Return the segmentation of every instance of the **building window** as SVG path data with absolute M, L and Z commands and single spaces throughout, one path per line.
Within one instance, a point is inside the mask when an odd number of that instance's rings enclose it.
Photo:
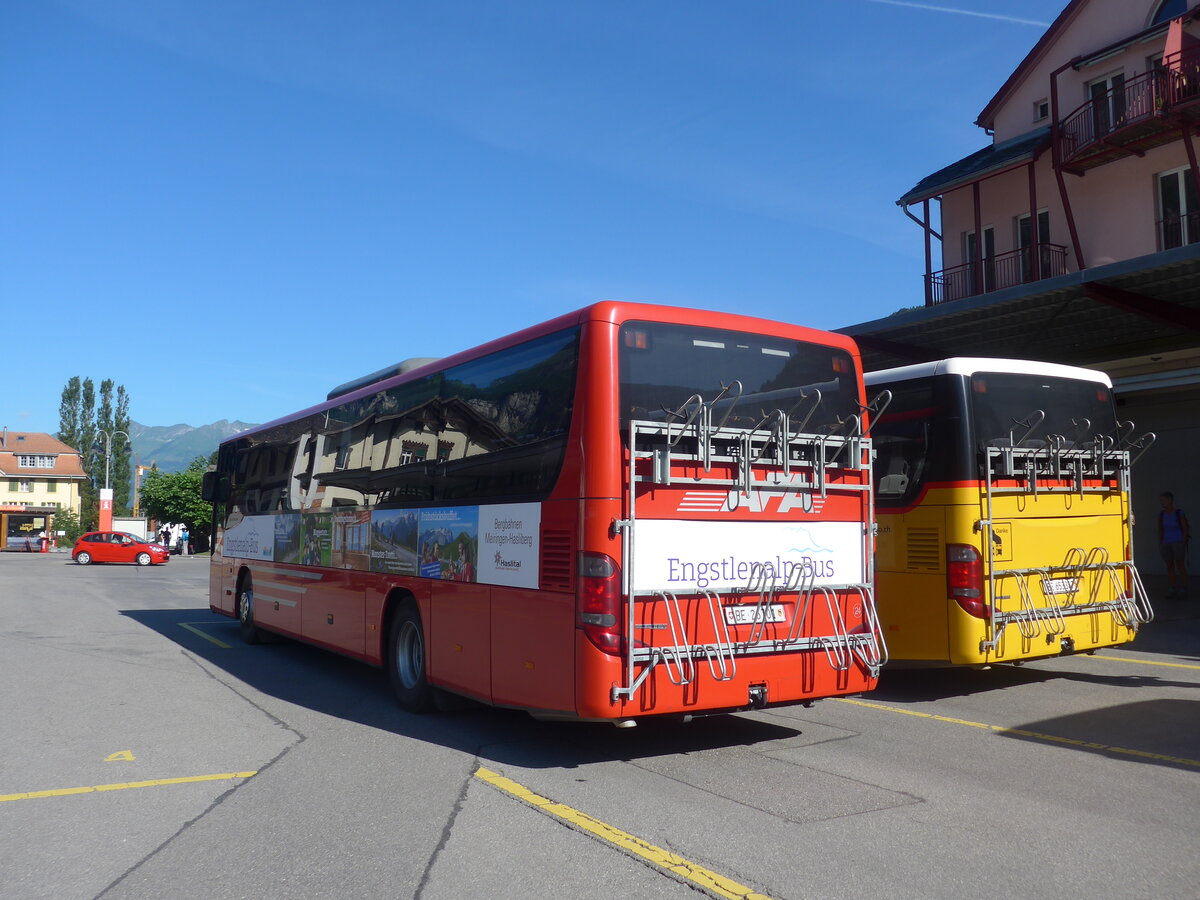
M 1032 233 L 1030 215 L 1024 214 L 1016 217 L 1016 242 L 1021 254 L 1022 281 L 1026 283 L 1032 280 L 1036 273 L 1039 278 L 1045 278 L 1058 273 L 1052 272 L 1052 262 L 1049 255 L 1049 215 L 1048 210 L 1039 210 L 1037 214 L 1037 237 L 1035 242 Z M 1034 268 L 1034 252 L 1038 253 L 1039 270 L 1035 273 Z M 1035 243 L 1038 247 L 1035 252 Z
M 427 458 L 428 450 L 428 446 L 423 443 L 409 440 L 403 440 L 401 448 L 400 465 L 408 465 L 423 461 Z
M 24 493 L 29 493 L 33 492 L 33 482 L 28 480 L 20 480 L 18 491 Z
M 347 435 L 343 434 L 341 437 L 342 442 L 338 447 L 336 452 L 334 466 L 335 470 L 342 470 L 348 468 L 348 463 L 350 451 L 350 443 Z
M 982 263 L 983 267 L 978 279 L 975 272 L 976 236 L 974 231 L 964 233 L 963 240 L 964 260 L 966 264 L 965 270 L 968 282 L 963 286 L 967 293 L 956 294 L 961 297 L 996 290 L 995 245 L 994 226 L 984 226 L 983 231 Z
M 49 455 L 18 455 L 18 466 L 22 468 L 30 468 L 53 469 L 55 462 L 54 456 Z
M 15 479 L 9 479 L 9 492 L 17 492 L 19 489 L 19 482 Z
M 1165 250 L 1200 241 L 1200 206 L 1197 202 L 1197 191 L 1188 167 L 1159 174 L 1158 179 L 1159 234 L 1160 249 Z
M 52 493 L 57 492 L 57 482 L 50 479 L 47 483 L 47 492 Z
M 1182 15 L 1187 12 L 1188 4 L 1188 0 L 1161 0 L 1151 17 L 1149 25 L 1154 25 L 1166 22 Z
M 1091 103 L 1093 134 L 1093 139 L 1098 139 L 1123 124 L 1126 111 L 1124 76 L 1122 72 L 1116 72 L 1088 84 L 1087 89 Z
M 1049 101 L 1044 98 L 1034 102 L 1033 121 L 1036 123 L 1044 120 L 1049 117 L 1050 107 Z

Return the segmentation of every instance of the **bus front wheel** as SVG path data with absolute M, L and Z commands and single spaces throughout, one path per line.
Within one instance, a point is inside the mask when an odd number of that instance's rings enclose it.
M 391 623 L 388 646 L 388 673 L 392 688 L 402 708 L 412 713 L 424 713 L 434 708 L 434 691 L 427 681 L 425 667 L 425 641 L 419 612 L 414 604 L 406 602 L 399 610 Z

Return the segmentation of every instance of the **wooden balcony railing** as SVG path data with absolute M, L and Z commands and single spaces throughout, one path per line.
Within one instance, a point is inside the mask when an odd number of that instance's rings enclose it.
M 969 262 L 929 274 L 932 302 L 937 304 L 1032 282 L 1066 273 L 1066 246 L 1047 243 L 1039 244 L 985 258 L 977 272 L 975 262 Z
M 1057 130 L 1059 157 L 1066 169 L 1101 164 L 1178 138 L 1178 123 L 1172 123 L 1173 115 L 1200 101 L 1200 47 L 1182 52 L 1169 66 L 1158 67 L 1130 78 L 1091 98 L 1064 118 Z

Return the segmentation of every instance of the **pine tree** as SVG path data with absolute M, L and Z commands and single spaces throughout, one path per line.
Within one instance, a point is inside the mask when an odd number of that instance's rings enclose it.
M 81 523 L 88 530 L 96 529 L 98 522 L 98 492 L 95 477 L 96 459 L 98 455 L 94 446 L 96 437 L 95 408 L 95 395 L 94 384 L 90 378 L 84 378 L 81 385 L 78 448 L 85 473 L 90 477 L 81 485 Z
M 112 465 L 112 484 L 114 491 L 114 508 L 125 514 L 131 513 L 132 475 L 132 443 L 123 436 L 114 437 Z M 113 422 L 114 431 L 122 432 L 126 435 L 130 434 L 129 397 L 124 385 L 117 385 L 116 406 Z M 119 453 L 117 449 L 117 439 L 121 441 Z
M 74 376 L 68 382 L 62 392 L 58 438 L 79 452 L 81 464 L 88 478 L 81 487 L 80 523 L 87 531 L 97 527 L 99 490 L 106 483 L 106 465 L 108 470 L 108 482 L 114 492 L 114 512 L 120 514 L 129 510 L 132 479 L 131 463 L 132 447 L 126 436 L 131 426 L 128 394 L 123 386 L 116 386 L 114 407 L 114 383 L 110 378 L 101 381 L 98 407 L 93 379 Z
M 79 431 L 80 427 L 81 381 L 79 376 L 73 376 L 62 390 L 60 406 L 60 427 L 56 438 L 82 454 L 82 449 L 79 443 L 80 435 Z
M 97 448 L 93 478 L 98 487 L 111 487 L 112 457 L 121 438 L 113 434 L 113 379 L 103 379 L 100 385 L 99 398 L 95 419 Z

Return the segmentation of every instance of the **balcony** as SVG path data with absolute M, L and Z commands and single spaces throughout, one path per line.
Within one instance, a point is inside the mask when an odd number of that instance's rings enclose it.
M 1056 130 L 1059 159 L 1064 170 L 1077 173 L 1132 155 L 1142 155 L 1147 150 L 1179 139 L 1182 125 L 1200 118 L 1200 48 L 1185 51 L 1168 67 L 1158 67 L 1114 85 L 1106 91 L 1098 93 L 1067 116 Z
M 1167 250 L 1200 242 L 1200 213 L 1167 216 L 1157 222 L 1158 246 L 1159 251 Z
M 1039 244 L 985 258 L 978 273 L 973 261 L 929 274 L 932 303 L 938 304 L 1033 282 L 1066 273 L 1066 246 L 1047 243 Z

